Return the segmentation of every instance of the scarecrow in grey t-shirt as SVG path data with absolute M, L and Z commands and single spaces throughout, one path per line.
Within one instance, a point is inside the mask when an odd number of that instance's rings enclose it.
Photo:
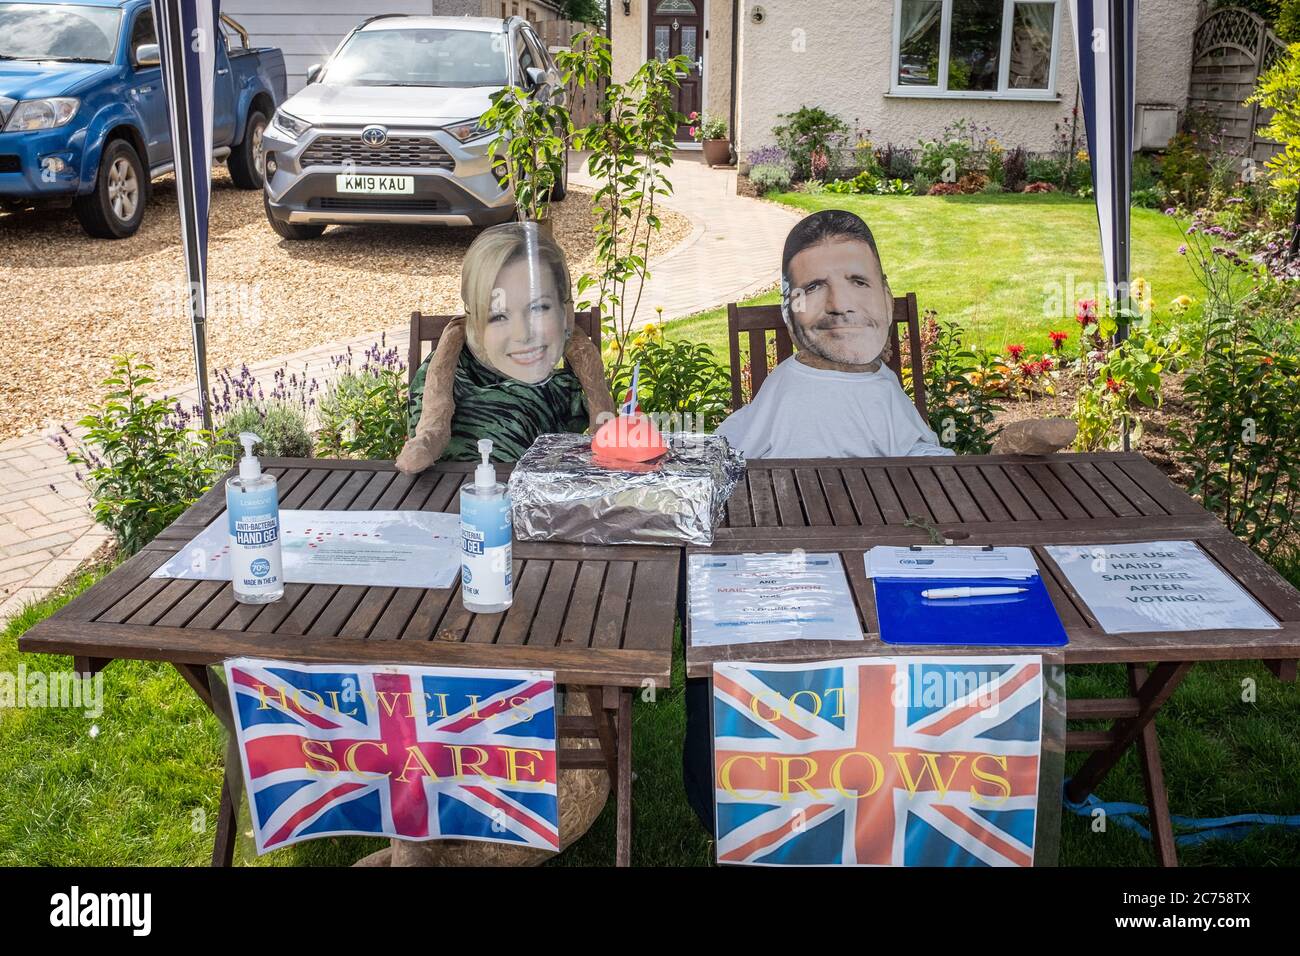
M 750 404 L 736 410 L 717 430 L 749 458 L 883 457 L 950 454 L 904 392 L 897 377 L 884 362 L 893 314 L 893 298 L 874 239 L 867 225 L 857 215 L 841 210 L 826 210 L 804 218 L 791 230 L 784 247 L 781 266 L 782 314 L 798 351 L 773 369 Z M 999 436 L 999 450 L 1038 454 L 1053 452 L 1074 438 L 1071 422 L 1049 421 L 1018 423 Z

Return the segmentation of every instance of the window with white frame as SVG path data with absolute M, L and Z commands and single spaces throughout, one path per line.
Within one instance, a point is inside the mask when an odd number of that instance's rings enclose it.
M 1059 50 L 1062 0 L 895 0 L 892 93 L 906 95 L 945 95 L 975 97 L 1042 98 L 1054 96 L 1056 67 Z

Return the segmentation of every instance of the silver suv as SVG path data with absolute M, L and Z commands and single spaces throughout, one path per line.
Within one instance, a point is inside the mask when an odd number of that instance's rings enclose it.
M 321 235 L 329 223 L 431 223 L 451 225 L 490 225 L 513 218 L 513 192 L 493 171 L 488 149 L 493 136 L 479 126 L 478 117 L 489 107 L 491 94 L 512 84 L 539 96 L 564 96 L 556 65 L 528 22 L 515 16 L 508 19 L 387 15 L 369 18 L 347 35 L 325 64 L 309 68 L 307 86 L 282 104 L 265 132 L 265 210 L 273 230 L 287 239 L 312 239 Z M 562 199 L 567 189 L 567 169 L 552 198 Z

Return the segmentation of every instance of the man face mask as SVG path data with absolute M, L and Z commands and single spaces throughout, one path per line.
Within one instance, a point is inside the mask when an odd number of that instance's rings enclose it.
M 538 384 L 548 379 L 561 359 L 574 322 L 567 270 L 561 249 L 531 223 L 502 225 L 485 231 L 467 250 L 462 285 L 467 317 L 466 340 L 475 359 L 503 375 L 528 384 Z
M 853 236 L 831 235 L 823 239 L 816 239 L 789 258 L 783 279 L 787 321 L 796 344 L 828 361 L 848 365 L 868 365 L 880 356 L 888 339 L 893 302 L 878 256 L 869 243 Z

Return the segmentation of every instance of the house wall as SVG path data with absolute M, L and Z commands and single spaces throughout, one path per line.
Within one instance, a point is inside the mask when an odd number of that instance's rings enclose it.
M 1076 65 L 1068 5 L 1062 14 L 1055 100 L 1023 101 L 900 97 L 890 96 L 895 0 L 818 0 L 797 4 L 758 0 L 742 0 L 737 152 L 743 163 L 750 150 L 773 143 L 772 128 L 780 123 L 779 115 L 806 105 L 828 109 L 877 144 L 915 145 L 920 139 L 937 137 L 945 126 L 960 117 L 989 127 L 1002 144 L 1046 152 L 1054 146 L 1054 125 L 1074 107 L 1077 87 Z M 1197 5 L 1186 0 L 1143 0 L 1139 6 L 1137 103 L 1186 105 Z M 754 24 L 748 16 L 756 5 L 764 9 L 764 23 Z
M 450 16 L 502 16 L 502 0 L 385 0 L 379 5 L 363 0 L 223 0 L 222 9 L 249 31 L 251 43 L 258 46 L 274 46 L 283 49 L 286 64 L 288 92 L 292 95 L 304 86 L 307 67 L 326 59 L 346 34 L 365 18 L 380 13 Z M 534 23 L 555 19 L 559 16 L 553 7 L 539 0 L 505 0 L 506 15 L 525 15 Z
M 705 28 L 707 32 L 704 49 L 706 77 L 703 101 L 705 111 L 725 118 L 729 117 L 731 92 L 731 68 L 732 0 L 696 0 L 705 4 Z M 621 0 L 614 0 L 611 6 L 610 29 L 613 79 L 617 82 L 626 82 L 646 58 L 648 9 L 656 0 L 632 0 L 628 15 L 623 14 Z

